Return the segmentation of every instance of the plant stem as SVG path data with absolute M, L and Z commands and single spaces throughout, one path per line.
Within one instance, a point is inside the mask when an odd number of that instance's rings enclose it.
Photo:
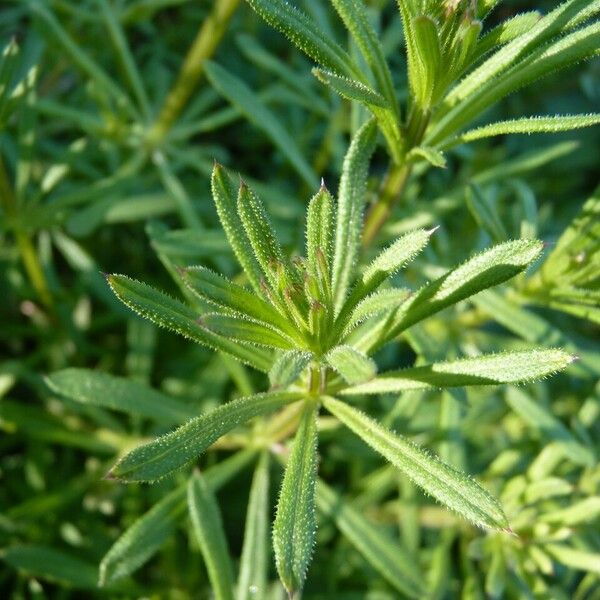
M 7 217 L 7 221 L 13 226 L 18 249 L 24 266 L 30 281 L 39 298 L 46 307 L 52 307 L 52 298 L 39 258 L 28 233 L 22 230 L 18 222 L 17 213 L 17 205 L 15 196 L 10 184 L 1 156 L 0 157 L 0 204 L 4 209 Z
M 223 36 L 230 20 L 240 0 L 216 0 L 212 11 L 204 21 L 192 45 L 187 54 L 176 81 L 165 101 L 158 118 L 150 131 L 149 138 L 155 145 L 163 139 L 179 115 L 194 89 L 204 70 L 204 61 L 212 56 Z
M 393 208 L 401 196 L 406 185 L 412 170 L 412 165 L 404 163 L 400 165 L 393 164 L 390 169 L 382 185 L 378 199 L 371 207 L 367 214 L 364 224 L 362 242 L 363 247 L 367 247 L 373 240 L 390 215 Z

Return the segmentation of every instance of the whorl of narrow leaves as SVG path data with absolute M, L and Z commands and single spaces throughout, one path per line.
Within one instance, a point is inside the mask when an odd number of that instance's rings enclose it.
M 214 495 L 200 473 L 196 473 L 189 479 L 187 491 L 188 508 L 195 536 L 199 544 L 216 600 L 234 600 L 233 585 L 233 569 L 231 564 L 220 512 Z
M 483 488 L 467 475 L 456 470 L 414 443 L 388 430 L 360 411 L 333 398 L 327 397 L 322 400 L 326 408 L 357 435 L 437 500 L 480 527 L 503 530 L 508 529 L 508 523 L 500 504 Z
M 290 594 L 294 593 L 302 589 L 308 566 L 313 550 L 316 529 L 315 510 L 316 460 L 317 444 L 317 405 L 311 402 L 306 407 L 294 439 L 293 446 L 286 467 L 277 508 L 277 512 L 273 529 L 273 541 L 277 569 L 282 582 Z
M 353 139 L 344 161 L 338 195 L 338 203 L 332 279 L 333 285 L 335 306 L 339 308 L 344 300 L 354 269 L 362 227 L 362 218 L 365 200 L 367 177 L 370 159 L 375 146 L 376 130 L 375 120 L 370 120 L 362 126 Z
M 303 394 L 286 392 L 273 392 L 240 398 L 223 405 L 200 417 L 195 418 L 169 434 L 164 435 L 149 443 L 136 448 L 119 460 L 107 476 L 129 482 L 138 481 L 153 481 L 164 477 L 188 465 L 224 434 L 254 417 L 271 412 L 288 404 L 301 399 Z
M 433 389 L 479 385 L 491 385 L 507 383 L 522 383 L 542 378 L 565 368 L 574 360 L 573 356 L 561 350 L 555 349 L 544 349 L 503 353 L 434 364 L 385 373 L 370 381 L 344 390 L 343 394 L 369 394 L 395 392 L 420 389 Z

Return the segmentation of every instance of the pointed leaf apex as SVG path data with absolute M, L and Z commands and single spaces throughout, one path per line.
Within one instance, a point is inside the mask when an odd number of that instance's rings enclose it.
M 580 356 L 578 355 L 571 355 L 570 359 L 570 363 L 572 363 L 576 362 L 580 360 Z
M 432 235 L 442 226 L 438 225 L 431 229 L 426 231 L 427 234 L 431 236 Z
M 248 189 L 248 186 L 245 181 L 242 177 L 243 176 L 239 175 L 239 184 L 240 190 L 244 190 Z
M 321 176 L 320 185 L 321 190 L 327 190 L 327 187 L 323 176 L 322 178 Z
M 103 480 L 110 481 L 115 481 L 119 479 L 116 477 L 111 469 L 104 475 Z
M 102 271 L 100 271 L 100 273 L 104 278 L 107 281 L 109 281 L 111 275 L 109 273 Z

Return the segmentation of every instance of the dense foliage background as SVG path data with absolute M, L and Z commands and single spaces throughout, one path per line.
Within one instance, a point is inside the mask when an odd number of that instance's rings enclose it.
M 238 396 L 267 388 L 266 378 L 224 356 L 195 345 L 134 316 L 111 293 L 101 272 L 122 272 L 176 294 L 169 270 L 200 263 L 233 277 L 238 272 L 210 199 L 209 177 L 214 158 L 243 176 L 261 195 L 288 251 L 302 247 L 306 204 L 322 178 L 335 190 L 349 138 L 365 117 L 361 108 L 333 94 L 311 74 L 312 63 L 242 3 L 225 22 L 206 20 L 218 4 L 204 0 L 26 0 L 4 2 L 0 8 L 0 47 L 6 48 L 0 75 L 0 286 L 3 298 L 0 308 L 0 595 L 12 598 L 131 597 L 202 598 L 211 596 L 206 571 L 183 508 L 163 501 L 186 479 L 183 474 L 153 485 L 124 485 L 102 479 L 116 457 L 134 444 L 171 429 L 174 423 L 119 411 L 119 398 L 99 409 L 92 385 L 58 396 L 44 377 L 63 368 L 90 368 L 137 382 L 128 400 L 142 402 L 148 386 L 186 402 L 193 415 Z M 497 241 L 537 235 L 549 244 L 542 261 L 513 281 L 437 315 L 377 358 L 384 368 L 398 368 L 419 361 L 524 347 L 525 343 L 566 348 L 581 360 L 550 380 L 525 386 L 405 394 L 366 402 L 363 407 L 398 431 L 409 434 L 476 477 L 501 498 L 515 535 L 481 532 L 434 503 L 346 431 L 322 416 L 319 472 L 349 511 L 319 508 L 317 543 L 304 598 L 396 598 L 404 594 L 383 573 L 376 556 L 399 556 L 402 549 L 417 557 L 430 598 L 600 598 L 600 524 L 598 308 L 566 292 L 586 268 L 582 288 L 599 290 L 598 186 L 600 127 L 553 135 L 505 136 L 456 147 L 448 152 L 446 169 L 418 166 L 400 202 L 365 255 L 369 257 L 392 238 L 416 227 L 441 225 L 427 251 L 400 276 L 412 288 Z M 485 122 L 526 116 L 593 112 L 600 104 L 600 63 L 597 58 L 554 74 L 500 101 Z M 234 436 L 215 446 L 198 464 L 208 474 L 213 470 L 232 560 L 239 561 L 254 457 L 241 454 Z M 395 2 L 366 2 L 381 27 L 381 38 L 400 98 L 408 94 L 402 31 Z M 106 586 L 97 588 L 99 563 L 123 533 L 161 500 L 163 512 L 131 554 L 104 563 Z M 203 62 L 191 58 L 185 94 L 164 104 L 203 22 L 210 26 L 207 70 L 193 72 Z M 297 1 L 337 41 L 347 47 L 347 34 L 329 2 Z M 552 10 L 555 2 L 506 0 L 485 20 L 485 30 L 523 10 Z M 372 161 L 368 195 L 375 197 L 389 163 L 382 144 Z M 551 262 L 556 242 L 577 217 L 575 243 Z M 386 548 L 359 544 L 352 534 L 359 526 Z M 272 567 L 272 598 L 284 597 Z M 274 505 L 280 469 L 272 465 Z

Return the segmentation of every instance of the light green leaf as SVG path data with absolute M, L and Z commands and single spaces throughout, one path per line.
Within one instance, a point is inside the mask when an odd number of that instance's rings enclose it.
M 439 168 L 446 168 L 447 162 L 442 152 L 433 148 L 426 146 L 421 146 L 414 148 L 408 153 L 407 158 L 412 160 L 419 159 L 424 159 L 432 165 Z
M 559 524 L 563 526 L 572 526 L 579 525 L 586 522 L 591 523 L 600 517 L 600 496 L 594 496 L 584 499 L 564 508 L 544 513 L 540 515 L 540 520 L 546 522 Z
M 223 405 L 204 415 L 196 418 L 170 433 L 162 436 L 151 442 L 138 447 L 119 460 L 107 476 L 129 482 L 136 481 L 152 481 L 166 476 L 190 464 L 212 444 L 227 432 L 257 416 L 268 413 L 300 399 L 302 394 L 280 392 L 259 394 L 252 396 L 240 398 Z
M 316 499 L 318 509 L 334 520 L 337 526 L 350 543 L 358 550 L 369 564 L 374 568 L 392 585 L 401 593 L 413 598 L 420 598 L 424 597 L 423 579 L 418 565 L 409 553 L 397 540 L 393 539 L 382 529 L 378 528 L 361 513 L 323 482 L 319 480 L 317 484 L 317 492 Z
M 244 114 L 247 119 L 257 127 L 265 132 L 288 160 L 307 185 L 313 188 L 317 187 L 317 179 L 312 168 L 308 163 L 293 137 L 283 127 L 280 120 L 241 79 L 212 61 L 205 61 L 205 70 L 207 77 L 216 89 Z
M 248 315 L 254 319 L 268 323 L 290 335 L 294 335 L 295 331 L 274 307 L 265 301 L 255 293 L 249 291 L 238 285 L 231 282 L 222 276 L 202 266 L 185 268 L 179 272 L 181 277 L 189 289 L 201 299 L 207 301 L 220 308 L 228 310 L 240 315 Z
M 200 547 L 207 569 L 212 591 L 217 600 L 233 600 L 233 570 L 230 559 L 220 512 L 214 495 L 200 473 L 195 473 L 189 480 L 187 490 L 187 497 L 188 507 L 195 535 Z
M 247 511 L 242 552 L 240 562 L 239 577 L 237 587 L 237 600 L 263 600 L 266 596 L 266 586 L 269 563 L 269 457 L 267 452 L 263 452 L 256 467 L 253 477 Z
M 373 378 L 377 371 L 377 366 L 374 361 L 364 354 L 347 345 L 341 345 L 334 348 L 327 353 L 325 359 L 331 368 L 341 375 L 346 382 L 350 384 L 358 384 Z
M 382 289 L 364 298 L 354 309 L 348 321 L 345 332 L 349 332 L 352 327 L 372 316 L 385 311 L 392 311 L 397 309 L 406 302 L 411 293 L 409 289 L 401 289 L 392 288 L 388 289 Z
M 184 483 L 168 494 L 134 522 L 116 541 L 102 559 L 99 574 L 99 585 L 102 586 L 132 573 L 148 561 L 175 531 L 178 524 L 183 518 L 186 512 L 186 484 Z M 239 473 L 255 455 L 255 450 L 251 449 L 238 452 L 207 469 L 203 477 L 214 492 Z
M 517 133 L 554 133 L 592 126 L 600 123 L 600 114 L 596 113 L 576 115 L 560 115 L 545 117 L 520 118 L 493 123 L 470 130 L 449 141 L 443 145 L 445 149 L 455 145 L 489 137 Z
M 415 100 L 422 110 L 428 110 L 434 98 L 435 86 L 441 63 L 441 51 L 436 22 L 428 16 L 421 15 L 412 19 L 412 35 L 417 59 L 421 68 L 415 73 L 409 73 L 415 92 Z
M 543 243 L 537 240 L 516 240 L 499 244 L 475 256 L 436 280 L 426 285 L 410 299 L 406 307 L 402 307 L 401 312 L 391 325 L 387 324 L 384 340 L 392 339 L 402 331 L 425 318 L 476 294 L 480 291 L 499 284 L 513 277 L 522 271 L 540 255 L 543 249 Z
M 273 543 L 277 569 L 281 580 L 290 594 L 302 589 L 314 544 L 316 526 L 315 513 L 315 487 L 317 472 L 316 454 L 317 450 L 317 405 L 307 404 L 297 431 L 286 467 L 273 528 Z
M 310 353 L 297 350 L 291 350 L 281 354 L 274 363 L 269 373 L 269 379 L 272 390 L 285 388 L 295 382 L 314 356 Z
M 377 130 L 373 119 L 364 124 L 354 137 L 344 160 L 338 196 L 338 204 L 332 280 L 335 308 L 340 308 L 346 294 L 353 272 L 358 251 L 358 246 L 362 229 L 362 216 L 365 203 L 366 187 L 370 159 L 374 150 Z
M 46 381 L 52 391 L 57 394 L 68 398 L 76 402 L 102 407 L 151 418 L 159 422 L 178 423 L 189 419 L 197 415 L 197 411 L 183 403 L 138 382 L 88 369 L 69 368 L 53 373 L 46 377 Z
M 292 339 L 280 332 L 272 326 L 265 323 L 247 318 L 216 313 L 209 313 L 201 316 L 197 321 L 202 328 L 215 333 L 227 339 L 251 344 L 255 345 L 287 350 L 293 349 L 295 345 Z
M 542 17 L 541 13 L 536 10 L 524 12 L 502 22 L 480 38 L 477 44 L 476 52 L 472 60 L 476 61 L 494 47 L 503 45 L 530 31 Z
M 349 55 L 339 46 L 333 42 L 329 36 L 319 29 L 309 17 L 283 0 L 247 0 L 248 4 L 269 24 L 282 33 L 300 49 L 319 64 L 338 73 L 350 76 L 357 73 L 358 69 L 354 65 Z
M 307 214 L 306 233 L 306 241 L 307 259 L 313 275 L 316 276 L 319 270 L 317 265 L 318 261 L 317 253 L 321 252 L 327 263 L 327 268 L 331 271 L 331 262 L 333 231 L 334 227 L 335 209 L 333 200 L 328 190 L 322 184 L 320 189 L 310 201 Z
M 387 101 L 383 96 L 365 84 L 355 80 L 335 74 L 331 72 L 316 68 L 312 68 L 312 73 L 324 84 L 329 86 L 341 96 L 347 99 L 357 101 L 367 106 L 377 106 L 383 108 L 389 108 Z
M 225 169 L 215 162 L 211 180 L 212 194 L 220 221 L 229 243 L 255 291 L 261 295 L 261 286 L 262 270 L 255 256 L 237 211 L 237 191 Z
M 575 358 L 560 349 L 542 349 L 494 354 L 410 368 L 399 371 L 385 373 L 370 381 L 344 390 L 344 394 L 357 394 L 396 393 L 408 390 L 425 389 L 435 389 L 479 385 L 492 385 L 506 383 L 522 383 L 545 377 L 566 368 Z
M 600 575 L 600 553 L 591 551 L 583 550 L 560 544 L 547 544 L 542 547 L 559 562 L 578 571 L 585 571 Z
M 186 305 L 144 283 L 129 278 L 123 275 L 109 275 L 108 282 L 116 296 L 136 313 L 148 319 L 159 326 L 164 327 L 196 342 L 224 352 L 251 366 L 265 372 L 269 370 L 271 363 L 270 355 L 267 351 L 255 348 L 250 349 L 213 333 L 197 324 L 198 315 Z
M 344 403 L 326 396 L 323 401 L 326 408 L 343 423 L 430 495 L 462 516 L 481 527 L 508 530 L 508 523 L 500 504 L 482 487 L 467 475 L 458 471 L 407 439 L 393 433 L 360 411 Z

